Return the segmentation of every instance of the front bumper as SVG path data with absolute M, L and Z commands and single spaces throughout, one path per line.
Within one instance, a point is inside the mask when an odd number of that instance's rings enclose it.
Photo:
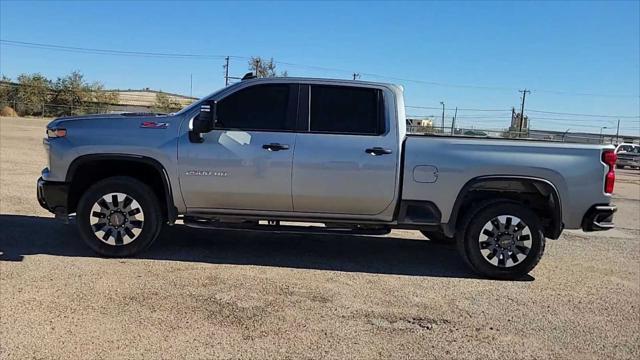
M 640 160 L 631 159 L 619 158 L 618 159 L 615 165 L 621 166 L 640 167 Z
M 45 209 L 55 214 L 57 219 L 58 218 L 67 220 L 68 215 L 68 201 L 69 185 L 64 182 L 57 182 L 47 181 L 40 177 L 37 182 L 37 198 L 40 205 Z
M 583 219 L 582 224 L 582 228 L 585 232 L 596 231 L 608 230 L 614 228 L 615 226 L 613 222 L 613 214 L 617 211 L 617 207 L 613 205 L 595 205 L 587 212 Z

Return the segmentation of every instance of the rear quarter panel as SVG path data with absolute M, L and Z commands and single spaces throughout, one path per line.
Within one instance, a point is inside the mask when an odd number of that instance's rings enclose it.
M 451 138 L 419 136 L 408 136 L 405 143 L 405 166 L 403 172 L 402 200 L 426 200 L 434 202 L 442 213 L 442 223 L 448 222 L 456 199 L 465 184 L 475 178 L 485 176 L 523 176 L 547 180 L 555 186 L 559 194 L 565 228 L 579 228 L 583 216 L 592 205 L 597 204 L 609 203 L 610 195 L 604 193 L 603 182 L 607 167 L 600 159 L 603 147 L 590 145 L 560 144 L 544 142 L 482 139 Z M 414 168 L 420 165 L 434 166 L 437 170 L 437 180 L 431 183 L 415 182 L 413 174 Z

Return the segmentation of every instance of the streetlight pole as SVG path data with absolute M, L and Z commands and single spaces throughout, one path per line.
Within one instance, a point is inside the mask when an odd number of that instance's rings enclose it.
M 607 129 L 608 127 L 606 126 L 604 126 L 600 128 L 600 142 L 602 145 L 603 141 L 603 135 L 602 133 L 603 129 Z
M 454 129 L 457 115 L 457 108 L 456 106 L 454 116 L 452 120 L 451 131 L 451 135 L 455 134 L 454 133 Z
M 444 121 L 445 114 L 445 103 L 441 101 L 440 103 L 442 106 L 442 131 L 444 134 L 445 120 Z

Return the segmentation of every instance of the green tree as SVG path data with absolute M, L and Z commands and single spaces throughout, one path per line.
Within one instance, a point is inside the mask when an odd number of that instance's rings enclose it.
M 51 81 L 41 74 L 37 73 L 33 74 L 20 74 L 17 79 L 19 85 L 15 90 L 15 94 L 14 99 L 16 103 L 16 111 L 21 115 L 43 115 L 44 105 L 49 102 L 50 98 L 52 85 Z
M 87 90 L 87 85 L 82 74 L 77 71 L 75 71 L 70 74 L 61 78 L 58 78 L 54 85 L 55 95 L 53 99 L 53 103 L 58 106 L 56 112 L 58 115 L 65 114 L 75 115 L 85 113 L 84 105 L 88 97 Z
M 75 71 L 70 74 L 62 78 L 58 78 L 53 87 L 55 95 L 52 100 L 56 106 L 54 113 L 58 115 L 65 114 L 75 115 L 89 113 L 99 113 L 108 111 L 109 105 L 118 103 L 118 94 L 104 90 L 104 85 L 99 82 L 94 82 L 90 84 L 85 81 L 83 74 L 77 71 Z
M 5 106 L 9 106 L 14 107 L 13 101 L 15 97 L 15 93 L 16 87 L 11 84 L 11 79 L 3 75 L 2 75 L 0 79 L 0 108 Z
M 273 77 L 279 76 L 282 77 L 287 77 L 288 75 L 287 70 L 278 75 L 276 69 L 276 64 L 272 57 L 268 60 L 264 59 L 260 57 L 251 57 L 248 63 L 250 69 L 258 78 Z
M 182 108 L 181 107 L 180 103 L 168 95 L 162 92 L 157 92 L 155 102 L 153 107 L 154 111 L 159 112 L 168 113 L 176 111 Z
M 89 101 L 92 105 L 90 110 L 96 113 L 104 113 L 109 111 L 109 105 L 118 104 L 119 100 L 119 94 L 115 92 L 110 92 L 105 90 L 103 84 L 99 82 L 93 82 L 92 84 L 88 85 Z

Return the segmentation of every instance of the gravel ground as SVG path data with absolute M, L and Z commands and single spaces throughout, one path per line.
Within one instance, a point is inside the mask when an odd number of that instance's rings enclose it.
M 41 141 L 46 120 L 0 118 L 0 358 L 419 358 L 638 358 L 640 354 L 640 172 L 619 170 L 614 202 L 619 206 L 616 230 L 600 233 L 566 232 L 559 241 L 549 241 L 544 259 L 524 282 L 481 280 L 466 269 L 453 247 L 434 245 L 414 231 L 395 231 L 384 237 L 301 235 L 198 230 L 177 225 L 167 230 L 149 251 L 134 259 L 103 259 L 95 256 L 80 240 L 74 227 L 58 223 L 36 203 L 35 182 L 45 162 Z

